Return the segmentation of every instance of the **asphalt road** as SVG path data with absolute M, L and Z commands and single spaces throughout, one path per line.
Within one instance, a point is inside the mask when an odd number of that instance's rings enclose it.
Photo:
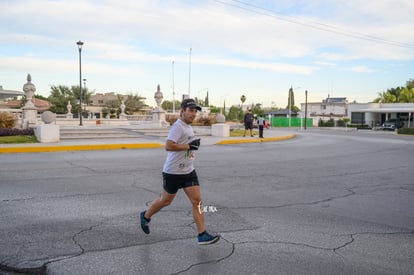
M 203 146 L 197 154 L 196 167 L 201 183 L 208 231 L 222 234 L 222 239 L 214 245 L 199 247 L 187 197 L 181 191 L 172 204 L 152 218 L 150 235 L 145 235 L 140 228 L 137 214 L 161 192 L 161 168 L 166 154 L 163 149 L 150 149 L 103 151 L 87 151 L 0 155 L 0 274 L 13 274 L 19 272 L 46 274 L 414 274 L 414 138 L 379 132 L 345 132 L 307 131 L 298 133 L 295 139 L 278 142 Z

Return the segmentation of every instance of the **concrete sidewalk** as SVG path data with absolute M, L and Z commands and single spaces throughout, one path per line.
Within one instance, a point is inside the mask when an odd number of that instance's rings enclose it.
M 16 144 L 0 144 L 0 154 L 9 153 L 27 153 L 48 152 L 71 151 L 96 150 L 108 150 L 131 149 L 140 149 L 163 148 L 164 146 L 166 136 L 144 136 L 129 138 L 95 139 L 87 139 L 65 140 L 55 143 L 38 143 Z M 245 143 L 272 142 L 294 138 L 297 135 L 290 133 L 267 128 L 265 131 L 265 138 L 251 137 L 215 137 L 210 135 L 196 134 L 197 137 L 201 138 L 201 142 L 202 146 L 219 145 Z

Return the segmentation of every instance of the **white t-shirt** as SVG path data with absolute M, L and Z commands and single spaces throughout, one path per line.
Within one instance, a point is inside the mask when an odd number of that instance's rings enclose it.
M 163 167 L 163 172 L 170 174 L 187 174 L 191 173 L 194 169 L 193 163 L 195 158 L 195 154 L 193 150 L 187 150 L 185 151 L 168 151 L 166 160 Z M 177 120 L 172 126 L 167 137 L 167 140 L 170 140 L 178 144 L 187 144 L 194 140 L 195 136 L 192 127 L 184 122 L 180 119 Z
M 264 123 L 265 121 L 263 117 L 259 117 L 258 120 L 258 125 L 264 126 Z

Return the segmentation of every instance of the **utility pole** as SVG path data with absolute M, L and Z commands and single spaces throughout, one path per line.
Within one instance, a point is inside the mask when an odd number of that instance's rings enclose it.
M 304 128 L 306 131 L 307 127 L 307 100 L 308 92 L 309 91 L 305 90 L 305 123 Z
M 291 88 L 289 90 L 289 96 L 288 107 L 288 111 L 289 121 L 288 126 L 291 127 L 291 98 L 293 93 L 293 89 L 291 85 Z
M 190 89 L 191 73 L 191 56 L 192 48 L 190 48 L 189 61 L 189 78 L 188 82 L 189 80 L 188 85 L 188 96 L 190 99 Z

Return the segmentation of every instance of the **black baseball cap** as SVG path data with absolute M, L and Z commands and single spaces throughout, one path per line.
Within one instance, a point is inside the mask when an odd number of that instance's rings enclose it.
M 181 108 L 185 109 L 184 110 L 188 107 L 189 108 L 194 108 L 198 110 L 199 111 L 200 111 L 203 109 L 199 106 L 198 106 L 194 100 L 195 99 L 184 99 L 181 104 Z

